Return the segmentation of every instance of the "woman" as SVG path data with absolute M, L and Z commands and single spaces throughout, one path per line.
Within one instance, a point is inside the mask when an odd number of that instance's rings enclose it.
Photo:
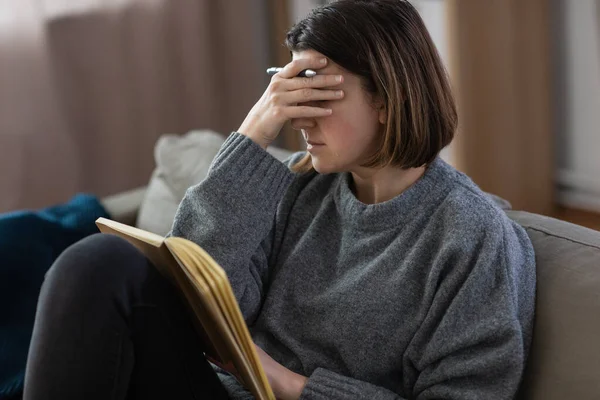
M 510 399 L 516 394 L 523 372 L 531 337 L 535 288 L 534 252 L 525 231 L 510 220 L 471 180 L 441 160 L 437 154 L 452 140 L 457 121 L 455 106 L 442 63 L 419 15 L 407 0 L 341 0 L 313 12 L 289 31 L 286 42 L 294 59 L 277 74 L 237 131 L 230 135 L 215 158 L 205 181 L 189 189 L 178 210 L 171 234 L 191 239 L 209 252 L 227 273 L 275 393 L 280 399 L 406 399 Z M 211 365 L 202 356 L 203 348 L 174 289 L 165 283 L 139 252 L 115 236 L 96 235 L 71 247 L 55 262 L 43 286 L 26 375 L 25 399 L 58 398 L 246 398 L 248 394 L 229 373 Z M 287 120 L 304 134 L 308 149 L 282 164 L 265 151 Z M 318 71 L 311 79 L 296 76 L 308 68 Z

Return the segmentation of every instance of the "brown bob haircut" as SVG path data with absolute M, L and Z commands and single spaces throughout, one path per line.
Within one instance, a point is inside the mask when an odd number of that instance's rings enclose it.
M 377 151 L 364 163 L 363 167 L 376 168 L 390 165 L 406 169 L 430 164 L 443 148 L 452 141 L 457 125 L 457 111 L 446 71 L 435 46 L 417 10 L 407 0 L 338 0 L 328 5 L 314 9 L 309 15 L 291 28 L 287 34 L 285 44 L 291 53 L 312 49 L 322 54 L 346 70 L 361 77 L 365 91 L 374 99 L 380 99 L 388 115 Z M 305 156 L 292 167 L 293 172 L 307 172 L 312 170 L 311 154 Z

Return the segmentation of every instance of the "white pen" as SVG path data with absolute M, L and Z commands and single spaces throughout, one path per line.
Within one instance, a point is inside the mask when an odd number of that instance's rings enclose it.
M 317 74 L 315 70 L 307 69 L 302 71 L 296 76 L 301 77 L 313 77 Z M 271 76 L 279 72 L 284 68 L 281 67 L 271 67 L 267 69 L 267 74 Z

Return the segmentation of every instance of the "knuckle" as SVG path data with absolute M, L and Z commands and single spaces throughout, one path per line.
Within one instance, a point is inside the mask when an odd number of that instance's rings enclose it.
M 271 99 L 273 103 L 279 103 L 281 99 L 281 94 L 279 93 L 274 93 L 271 95 Z
M 282 108 L 278 107 L 275 107 L 272 111 L 272 116 L 276 118 L 281 118 L 283 116 L 283 112 Z
M 289 65 L 290 65 L 290 67 L 294 68 L 298 68 L 299 66 L 299 61 L 297 60 L 292 60 Z
M 304 88 L 303 90 L 302 88 L 302 97 L 306 98 L 310 98 L 311 97 L 313 93 L 312 89 L 308 88 Z
M 271 80 L 271 85 L 270 85 L 272 90 L 275 91 L 279 90 L 281 86 L 281 81 L 277 78 L 274 75 Z
M 302 84 L 303 86 L 307 86 L 310 85 L 311 81 L 311 78 L 307 77 L 303 77 L 301 78 L 302 80 Z

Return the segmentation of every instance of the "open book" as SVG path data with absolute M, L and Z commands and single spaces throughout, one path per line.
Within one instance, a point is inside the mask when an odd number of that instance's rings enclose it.
M 164 238 L 159 235 L 104 218 L 100 218 L 95 222 L 101 232 L 117 235 L 125 239 L 142 251 L 145 255 L 165 277 L 174 283 L 181 291 L 195 316 L 194 322 L 206 345 L 206 353 L 209 358 L 224 366 L 233 365 L 242 384 L 258 399 L 276 400 L 269 384 L 250 335 L 224 270 L 219 266 L 209 254 L 196 244 L 186 239 L 175 237 Z

